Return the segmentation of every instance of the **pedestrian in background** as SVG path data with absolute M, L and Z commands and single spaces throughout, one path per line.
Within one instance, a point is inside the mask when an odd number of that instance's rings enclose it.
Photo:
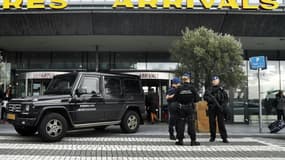
M 190 83 L 191 81 L 191 73 L 184 73 L 182 77 L 182 85 L 178 87 L 176 91 L 174 97 L 176 102 L 177 101 L 178 102 L 176 126 L 177 132 L 177 137 L 178 141 L 174 144 L 179 145 L 183 145 L 184 134 L 185 128 L 185 124 L 187 124 L 188 128 L 188 134 L 190 135 L 191 141 L 191 146 L 195 146 L 200 145 L 200 143 L 196 141 L 196 135 L 195 118 L 195 114 L 194 116 L 195 110 L 195 105 L 200 99 L 198 94 L 196 90 L 192 84 Z
M 147 119 L 150 123 L 151 119 L 151 115 L 150 108 L 150 104 L 148 96 L 148 94 L 146 94 L 145 97 L 145 103 L 146 109 Z
M 152 125 L 153 124 L 154 124 L 157 119 L 158 119 L 157 116 L 157 112 L 159 104 L 159 97 L 157 93 L 155 93 L 153 88 L 152 87 L 149 91 L 149 93 L 147 97 L 148 98 L 149 108 L 150 116 Z
M 4 100 L 10 101 L 12 98 L 12 86 L 13 85 L 9 84 L 8 88 L 7 88 L 4 96 Z
M 0 85 L 0 103 L 4 98 L 4 89 L 2 85 Z
M 3 105 L 4 95 L 4 90 L 2 85 L 0 85 L 0 114 L 1 112 L 0 117 L 1 122 L 4 118 L 4 110 L 5 110 Z
M 2 113 L 1 111 L 2 116 L 1 116 L 4 121 L 6 117 L 7 102 L 8 103 L 12 98 L 12 94 L 13 96 L 12 91 L 12 86 L 13 85 L 9 84 L 5 92 L 2 103 Z
M 174 128 L 176 123 L 177 113 L 176 115 L 177 107 L 178 103 L 174 100 L 174 95 L 176 90 L 180 85 L 181 81 L 178 77 L 174 77 L 171 82 L 171 86 L 169 90 L 167 91 L 166 98 L 168 103 L 169 121 L 169 135 L 171 140 L 176 140 L 176 137 L 174 135 Z
M 276 102 L 277 106 L 276 105 L 277 113 L 277 119 L 279 120 L 283 120 L 284 122 L 285 118 L 285 98 L 284 94 L 282 90 L 280 90 L 276 95 L 276 100 L 277 104 Z
M 229 143 L 228 139 L 227 138 L 227 132 L 225 126 L 225 118 L 226 106 L 228 102 L 228 96 L 224 89 L 220 86 L 220 80 L 218 76 L 213 76 L 212 79 L 212 86 L 206 90 L 204 97 L 204 100 L 207 101 L 208 105 L 209 124 L 210 126 L 210 142 L 214 142 L 216 137 L 216 117 L 218 121 L 218 126 L 221 137 L 224 143 Z

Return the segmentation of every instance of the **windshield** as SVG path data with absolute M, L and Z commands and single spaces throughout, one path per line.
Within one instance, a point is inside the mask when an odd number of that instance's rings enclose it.
M 53 79 L 50 83 L 45 93 L 46 95 L 49 94 L 70 94 L 74 83 L 76 78 L 76 74 L 69 74 L 65 75 L 62 75 L 54 77 Z

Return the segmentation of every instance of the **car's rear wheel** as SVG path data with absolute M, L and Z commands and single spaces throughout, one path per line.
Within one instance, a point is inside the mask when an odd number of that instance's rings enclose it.
M 55 113 L 51 113 L 46 115 L 45 115 L 40 123 L 39 128 L 38 127 L 39 134 L 43 141 L 52 142 L 56 141 L 60 141 L 64 136 L 66 132 L 67 128 L 67 124 L 66 120 L 61 114 Z
M 17 133 L 23 136 L 33 136 L 35 134 L 36 130 L 36 128 L 30 127 L 24 127 L 14 126 L 15 129 Z
M 123 118 L 121 122 L 121 127 L 122 131 L 126 132 L 127 133 L 133 133 L 137 132 L 138 129 L 140 124 L 140 118 L 137 112 L 133 111 L 127 111 L 127 112 Z

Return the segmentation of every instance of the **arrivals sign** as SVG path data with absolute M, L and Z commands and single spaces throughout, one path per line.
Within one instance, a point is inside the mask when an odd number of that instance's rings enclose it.
M 165 9 L 169 9 L 173 7 L 178 9 L 182 9 L 183 4 L 187 3 L 186 4 L 185 9 L 194 9 L 196 4 L 196 6 L 201 6 L 205 9 L 210 9 L 214 8 L 214 4 L 218 4 L 217 9 L 222 9 L 226 8 L 231 9 L 258 9 L 271 10 L 276 9 L 279 7 L 279 3 L 275 0 L 259 0 L 259 5 L 255 4 L 255 5 L 250 4 L 250 0 L 240 0 L 242 1 L 236 0 L 199 0 L 198 4 L 194 2 L 198 1 L 190 0 L 163 0 L 162 3 L 162 7 Z M 136 7 L 140 8 L 145 8 L 147 7 L 155 9 L 158 7 L 158 0 L 138 0 L 137 6 L 135 6 L 135 5 L 132 0 L 115 0 L 114 5 L 113 3 L 113 8 L 123 7 L 128 8 L 132 8 Z
M 247 10 L 271 10 L 278 9 L 281 3 L 281 0 L 89 0 L 91 1 L 85 0 L 84 1 L 78 0 L 0 0 L 0 4 L 1 10 L 20 9 L 64 9 L 69 6 L 69 3 L 80 5 L 82 4 L 86 5 L 86 3 L 91 6 L 96 5 L 107 5 L 105 4 L 111 5 L 113 9 L 121 8 L 130 9 L 194 9 L 198 8 L 207 9 L 224 9 Z

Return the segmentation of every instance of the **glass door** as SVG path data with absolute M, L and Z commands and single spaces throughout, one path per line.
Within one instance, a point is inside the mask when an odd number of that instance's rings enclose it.
M 166 93 L 168 89 L 169 80 L 160 80 L 154 79 L 156 80 L 142 80 L 143 88 L 146 98 L 152 91 L 153 93 L 153 94 L 157 95 L 156 102 L 158 105 L 158 111 L 157 113 L 159 121 L 167 121 L 168 119 L 168 113 L 166 97 Z M 148 103 L 146 100 L 146 105 L 147 107 Z M 146 99 L 147 101 L 147 98 Z
M 47 87 L 50 81 L 51 80 L 45 79 L 29 79 L 28 82 L 27 87 L 28 91 L 27 92 L 28 96 L 38 96 L 43 95 L 46 90 Z

